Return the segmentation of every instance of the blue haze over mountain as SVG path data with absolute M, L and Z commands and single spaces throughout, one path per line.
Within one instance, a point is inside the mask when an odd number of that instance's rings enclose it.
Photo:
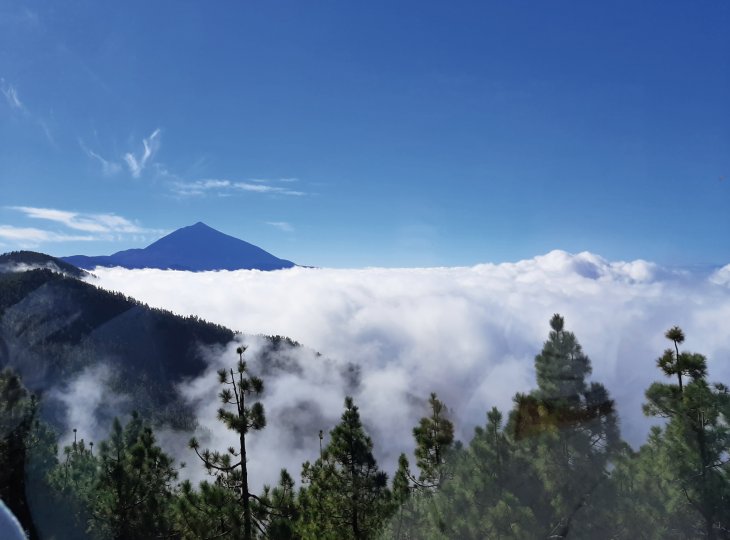
M 61 258 L 65 261 L 84 269 L 91 269 L 97 266 L 112 267 L 118 266 L 130 269 L 151 268 L 197 271 L 251 269 L 266 270 L 274 270 L 288 268 L 295 266 L 293 262 L 281 259 L 252 244 L 220 232 L 200 222 L 190 226 L 181 228 L 160 239 L 143 249 L 132 249 L 121 251 L 109 256 L 91 256 L 77 255 Z

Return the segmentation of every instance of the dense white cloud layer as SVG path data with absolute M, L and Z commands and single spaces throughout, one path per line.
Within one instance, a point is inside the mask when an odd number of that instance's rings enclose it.
M 288 368 L 266 376 L 267 391 L 265 401 L 271 424 L 260 434 L 252 435 L 251 461 L 255 483 L 274 480 L 280 466 L 287 466 L 297 477 L 302 460 L 317 457 L 318 429 L 330 429 L 341 413 L 344 394 L 352 392 L 376 443 L 376 453 L 388 470 L 394 468 L 398 453 L 412 449 L 411 428 L 424 412 L 424 399 L 435 390 L 453 411 L 461 440 L 469 440 L 474 426 L 483 423 L 486 410 L 495 405 L 506 411 L 515 392 L 534 387 L 533 361 L 547 335 L 550 316 L 557 311 L 565 316 L 567 329 L 574 331 L 593 363 L 593 379 L 604 383 L 617 401 L 624 436 L 635 445 L 643 441 L 649 422 L 640 412 L 644 389 L 660 376 L 654 361 L 668 344 L 662 334 L 675 323 L 687 334 L 686 348 L 708 355 L 710 379 L 730 382 L 730 289 L 729 266 L 710 275 L 668 270 L 646 261 L 610 262 L 588 252 L 574 255 L 558 251 L 518 263 L 486 264 L 465 268 L 391 269 L 374 268 L 353 270 L 296 268 L 272 272 L 247 271 L 195 273 L 153 270 L 96 269 L 94 283 L 184 315 L 193 314 L 250 334 L 282 334 L 324 354 L 318 358 L 311 350 L 289 351 Z M 211 371 L 204 377 L 186 385 L 180 390 L 201 408 L 201 421 L 210 429 L 213 446 L 225 448 L 215 416 L 216 366 L 235 362 L 234 343 L 225 354 L 211 354 Z M 347 362 L 360 366 L 358 387 L 348 386 Z M 263 369 L 256 361 L 257 340 L 247 337 L 255 369 Z M 165 440 L 171 445 L 177 435 L 166 433 Z M 190 455 L 185 460 L 197 468 Z

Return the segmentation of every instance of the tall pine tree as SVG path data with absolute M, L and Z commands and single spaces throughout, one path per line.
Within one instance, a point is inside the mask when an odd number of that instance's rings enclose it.
M 302 480 L 304 486 L 300 493 L 301 515 L 299 530 L 303 538 L 326 540 L 362 540 L 374 538 L 383 526 L 391 511 L 390 493 L 387 487 L 387 475 L 380 471 L 372 454 L 373 444 L 363 427 L 358 410 L 350 396 L 345 401 L 345 409 L 340 422 L 330 433 L 330 442 L 323 450 L 320 458 L 314 464 L 307 462 L 303 465 Z
M 222 406 L 218 411 L 218 419 L 238 436 L 237 447 L 231 447 L 225 452 L 206 450 L 200 451 L 198 442 L 194 437 L 188 444 L 196 453 L 210 474 L 215 477 L 215 486 L 201 486 L 201 494 L 214 500 L 196 504 L 195 496 L 188 485 L 182 494 L 188 495 L 187 503 L 183 501 L 186 511 L 193 513 L 188 518 L 191 530 L 208 529 L 212 525 L 218 524 L 221 536 L 237 539 L 250 540 L 255 537 L 254 527 L 264 534 L 263 525 L 254 516 L 252 500 L 257 496 L 249 491 L 246 440 L 248 432 L 262 430 L 266 424 L 264 408 L 260 401 L 249 402 L 250 399 L 261 395 L 264 387 L 262 379 L 250 374 L 243 358 L 246 347 L 240 347 L 236 350 L 239 357 L 236 369 L 222 369 L 218 371 L 219 381 L 223 387 L 219 394 Z M 205 508 L 227 515 L 235 515 L 237 510 L 229 508 L 232 500 L 241 511 L 242 530 L 238 529 L 237 520 L 219 520 L 209 515 L 205 511 L 195 512 L 196 508 Z M 225 407 L 232 406 L 232 411 Z
M 538 388 L 527 395 L 516 395 L 516 406 L 510 418 L 510 430 L 515 440 L 520 442 L 520 449 L 534 466 L 541 483 L 538 490 L 543 492 L 549 505 L 545 514 L 536 516 L 546 537 L 555 538 L 577 537 L 602 538 L 610 528 L 610 511 L 601 501 L 611 500 L 604 491 L 610 488 L 608 480 L 612 461 L 621 447 L 614 404 L 602 384 L 594 382 L 589 384 L 585 379 L 591 372 L 591 362 L 573 333 L 565 330 L 564 318 L 556 313 L 551 319 L 549 336 L 535 362 Z
M 656 444 L 666 468 L 664 474 L 668 479 L 669 511 L 695 517 L 685 519 L 682 527 L 685 534 L 712 539 L 730 537 L 730 488 L 728 458 L 730 447 L 730 392 L 724 384 L 707 382 L 706 358 L 698 353 L 680 352 L 679 346 L 684 340 L 684 333 L 676 325 L 664 335 L 674 344 L 657 361 L 657 365 L 666 376 L 677 379 L 677 384 L 653 383 L 647 391 L 644 410 L 647 415 L 662 417 L 668 420 L 663 432 L 655 432 Z

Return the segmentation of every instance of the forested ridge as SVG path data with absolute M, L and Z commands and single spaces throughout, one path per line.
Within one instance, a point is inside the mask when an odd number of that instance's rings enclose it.
M 108 291 L 61 273 L 46 269 L 36 269 L 28 271 L 0 273 L 0 367 L 11 367 L 22 377 L 26 386 L 38 395 L 63 385 L 90 367 L 105 364 L 113 374 L 112 387 L 124 390 L 125 394 L 145 408 L 142 416 L 159 418 L 178 426 L 189 426 L 194 416 L 178 399 L 173 385 L 187 377 L 199 376 L 207 364 L 201 353 L 201 347 L 222 347 L 234 338 L 235 332 L 194 316 L 182 317 L 165 310 L 153 308 L 121 293 Z M 59 415 L 58 407 L 44 407 L 45 415 Z M 50 419 L 55 426 L 61 423 L 60 419 Z
M 251 372 L 242 346 L 228 368 L 219 370 L 219 419 L 238 442 L 229 448 L 204 448 L 195 438 L 188 443 L 194 457 L 185 467 L 203 467 L 210 479 L 197 485 L 180 479 L 180 466 L 158 446 L 153 428 L 138 414 L 111 422 L 108 439 L 93 444 L 74 432 L 74 442 L 57 453 L 57 434 L 37 418 L 39 402 L 14 373 L 6 370 L 0 377 L 2 424 L 0 447 L 0 496 L 18 515 L 32 538 L 324 539 L 551 538 L 659 539 L 666 538 L 730 538 L 730 485 L 728 457 L 730 446 L 730 397 L 727 386 L 711 381 L 703 355 L 683 350 L 684 333 L 676 326 L 666 332 L 668 349 L 656 352 L 657 380 L 645 392 L 644 415 L 664 419 L 661 427 L 653 427 L 644 444 L 636 451 L 621 439 L 615 404 L 601 383 L 590 380 L 591 362 L 559 314 L 551 318 L 548 337 L 534 362 L 536 383 L 532 392 L 515 395 L 510 411 L 489 410 L 469 442 L 458 443 L 448 407 L 433 393 L 414 431 L 415 455 L 401 455 L 392 479 L 381 470 L 355 400 L 347 397 L 339 424 L 319 434 L 322 445 L 318 456 L 295 471 L 282 470 L 278 483 L 254 493 L 249 486 L 246 443 L 267 427 L 266 411 L 258 399 L 267 384 L 264 375 Z

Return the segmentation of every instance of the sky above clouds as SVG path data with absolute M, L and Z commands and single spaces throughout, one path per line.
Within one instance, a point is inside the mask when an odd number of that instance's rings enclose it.
M 725 265 L 730 259 L 730 37 L 730 7 L 727 3 L 634 2 L 541 4 L 517 2 L 314 2 L 121 2 L 106 4 L 85 0 L 0 2 L 0 252 L 25 247 L 57 255 L 103 254 L 146 245 L 164 233 L 200 221 L 300 264 L 341 267 L 384 266 L 448 266 L 519 260 L 558 249 L 596 252 L 611 260 L 644 258 L 665 265 Z

